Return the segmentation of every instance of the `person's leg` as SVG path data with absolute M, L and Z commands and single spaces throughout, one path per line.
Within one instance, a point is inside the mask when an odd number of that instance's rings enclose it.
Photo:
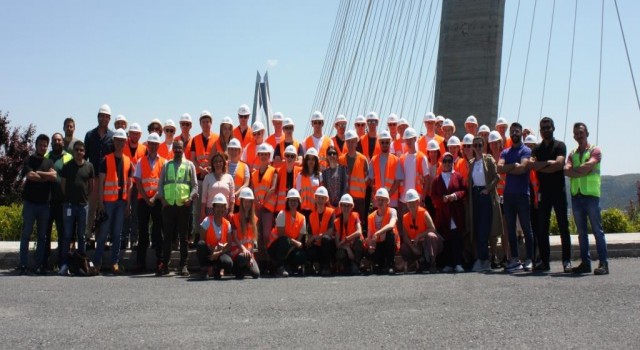
M 98 207 L 99 195 L 99 186 L 96 184 L 93 189 L 89 196 L 88 212 L 86 229 L 85 234 L 86 241 L 94 239 L 99 235 L 99 227 L 96 227 L 95 234 L 92 231 Z
M 60 256 L 59 265 L 61 267 L 68 264 L 68 258 L 70 245 L 73 234 L 73 230 L 75 226 L 75 215 L 73 206 L 69 203 L 65 203 L 63 206 L 64 232 L 58 234 L 63 238 L 61 243 L 58 248 L 60 252 Z
M 287 256 L 287 254 L 291 245 L 288 238 L 283 236 L 275 240 L 268 249 L 269 256 L 273 262 L 275 267 L 278 268 L 284 266 Z
M 412 250 L 407 242 L 403 242 L 401 245 L 400 250 L 400 254 L 404 262 L 409 265 L 414 263 L 416 258 L 416 256 L 414 255 Z
M 517 200 L 517 204 L 518 216 L 524 237 L 525 241 L 525 247 L 526 251 L 525 255 L 527 260 L 533 260 L 533 235 L 531 223 L 531 215 L 529 196 L 525 195 L 519 195 Z
M 77 251 L 84 255 L 86 250 L 85 231 L 87 223 L 88 209 L 89 211 L 88 204 L 82 205 L 73 205 L 72 212 L 74 217 L 76 234 L 77 244 Z
M 194 244 L 198 244 L 197 243 L 199 239 L 199 235 L 200 219 L 199 221 L 200 213 L 200 207 L 201 205 L 200 198 L 202 198 L 203 185 L 202 187 L 203 181 L 201 180 L 197 180 L 198 184 L 198 200 L 193 201 L 191 207 L 191 214 L 192 222 L 191 226 L 192 230 L 192 235 Z
M 586 209 L 589 220 L 595 238 L 598 257 L 600 265 L 607 265 L 608 261 L 608 255 L 605 237 L 602 226 L 601 211 L 599 204 L 599 197 L 587 197 L 586 199 L 587 205 Z
M 296 271 L 297 271 L 299 267 L 305 264 L 307 260 L 306 257 L 305 251 L 302 249 L 295 248 L 289 254 L 286 259 L 286 263 Z
M 131 209 L 129 218 L 131 223 L 128 230 L 129 234 L 129 240 L 130 241 L 132 248 L 134 244 L 137 244 L 138 238 L 138 194 L 137 187 L 134 185 L 131 192 L 131 201 L 130 205 Z M 127 230 L 124 231 L 127 232 Z
M 450 239 L 452 244 L 451 249 L 451 266 L 457 267 L 458 265 L 462 265 L 463 257 L 463 250 L 462 233 L 459 229 L 455 229 L 451 231 Z
M 555 212 L 559 230 L 560 234 L 562 250 L 562 258 L 563 262 L 570 262 L 571 258 L 571 238 L 569 230 L 568 215 L 568 205 L 567 200 L 566 193 L 562 192 L 556 196 L 554 200 L 553 207 Z
M 136 259 L 137 267 L 144 270 L 146 263 L 146 258 L 147 250 L 149 246 L 149 220 L 151 216 L 151 206 L 150 208 L 144 199 L 140 199 L 137 206 L 138 210 L 138 242 L 136 254 Z M 156 246 L 156 251 L 160 250 Z
M 508 240 L 514 244 L 510 244 L 511 259 L 518 259 L 519 256 L 518 251 L 517 237 L 516 230 L 516 219 L 518 212 L 517 195 L 504 194 L 504 215 L 505 217 L 508 235 Z M 446 240 L 445 243 L 446 246 Z
M 587 227 L 587 213 L 586 206 L 584 201 L 584 197 L 578 196 L 572 196 L 572 208 L 574 220 L 577 227 L 580 251 L 581 261 L 583 265 L 590 267 L 591 265 L 591 259 L 590 254 Z
M 368 222 L 367 217 L 368 211 L 367 213 L 368 208 L 365 207 L 366 204 L 365 199 L 361 198 L 354 198 L 354 209 L 359 215 L 361 224 L 362 232 L 365 238 L 368 236 L 367 226 Z
M 178 207 L 177 224 L 177 228 L 179 240 L 180 258 L 180 269 L 186 266 L 187 262 L 188 254 L 187 227 L 188 227 L 188 214 L 191 209 L 186 206 Z
M 47 223 L 49 219 L 49 204 L 38 204 L 36 207 L 36 228 L 37 236 L 36 259 L 36 265 L 40 268 L 44 268 L 47 263 L 45 259 L 45 243 L 46 237 Z
M 162 208 L 162 204 L 160 200 L 158 200 L 154 202 L 154 205 L 150 208 L 151 214 L 151 218 L 152 222 L 151 227 L 151 237 L 152 241 L 156 242 L 156 246 L 155 253 L 157 263 L 162 261 L 163 251 L 163 235 L 162 231 L 163 225 Z M 147 229 L 148 231 L 148 224 Z
M 484 261 L 489 259 L 488 254 L 488 242 L 491 229 L 492 219 L 492 211 L 491 198 L 489 194 L 483 194 L 478 191 L 473 193 L 473 202 L 472 206 L 473 214 L 473 231 L 476 235 L 475 239 L 476 243 L 477 259 Z
M 117 200 L 113 209 L 113 215 L 115 215 L 115 219 L 112 224 L 111 231 L 112 242 L 111 255 L 111 264 L 116 266 L 119 262 L 120 257 L 121 237 L 122 229 L 124 221 L 125 211 L 127 204 L 126 200 Z
M 168 267 L 171 257 L 173 237 L 175 236 L 176 232 L 176 214 L 177 216 L 176 206 L 169 205 L 169 206 L 163 208 L 163 235 L 164 233 L 163 242 L 163 252 L 162 257 L 163 261 L 162 263 L 164 268 Z
M 385 248 L 384 253 L 385 269 L 393 269 L 395 272 L 395 255 L 396 251 L 395 234 L 391 232 L 387 232 L 385 239 Z
M 57 260 L 58 266 L 62 266 L 61 262 L 62 258 L 61 253 L 61 248 L 64 235 L 63 212 L 63 206 L 61 201 L 51 201 L 49 205 L 49 215 L 46 226 L 45 245 L 44 244 L 45 250 L 44 263 L 48 269 L 49 264 L 51 249 L 52 232 L 54 222 L 56 226 L 58 247 L 57 250 Z
M 19 268 L 26 268 L 28 264 L 29 243 L 31 235 L 33 232 L 33 226 L 36 219 L 35 211 L 35 206 L 33 203 L 26 201 L 23 202 L 22 217 L 22 233 L 20 243 Z
M 554 204 L 554 200 L 551 195 L 542 195 L 538 205 L 538 223 L 537 239 L 536 239 L 541 259 L 543 264 L 549 265 L 550 255 L 550 247 L 549 234 L 551 214 L 551 210 Z M 537 218 L 533 217 L 530 219 L 534 220 Z
M 220 267 L 224 269 L 225 270 L 225 274 L 229 274 L 232 270 L 234 265 L 233 266 L 233 261 L 231 257 L 227 254 L 226 253 L 221 255 L 219 259 L 220 263 Z
M 335 254 L 335 242 L 333 238 L 325 235 L 321 240 L 320 251 L 320 258 L 319 262 L 320 262 L 321 269 L 329 269 L 332 260 Z
M 207 267 L 212 265 L 211 261 L 209 259 L 209 255 L 211 255 L 212 251 L 206 244 L 204 241 L 203 241 L 196 243 L 196 254 L 201 270 L 203 270 Z

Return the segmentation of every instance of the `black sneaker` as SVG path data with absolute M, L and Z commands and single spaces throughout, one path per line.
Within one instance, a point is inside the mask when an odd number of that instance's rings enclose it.
M 594 275 L 605 275 L 609 274 L 608 263 L 604 262 L 599 264 L 598 268 L 594 269 Z
M 47 275 L 48 272 L 45 266 L 41 266 L 37 268 L 36 269 L 34 272 L 35 274 L 40 275 Z
M 583 262 L 577 267 L 575 267 L 572 269 L 572 273 L 577 274 L 590 273 L 592 272 L 591 265 L 587 263 Z
M 535 266 L 533 270 L 536 272 L 548 272 L 550 271 L 550 267 L 548 263 L 543 263 L 545 262 L 539 261 Z
M 16 268 L 17 273 L 21 276 L 28 275 L 28 270 L 26 266 L 20 266 Z
M 160 262 L 157 266 L 155 276 L 161 276 L 168 275 L 169 273 L 168 265 L 167 267 L 164 263 Z

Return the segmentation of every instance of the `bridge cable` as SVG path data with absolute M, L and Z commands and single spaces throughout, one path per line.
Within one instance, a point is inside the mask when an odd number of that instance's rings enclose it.
M 566 140 L 567 136 L 568 117 L 570 96 L 571 91 L 572 73 L 573 66 L 574 50 L 575 42 L 576 26 L 577 20 L 578 0 L 575 0 L 574 18 L 573 27 L 572 40 L 569 73 L 569 78 L 566 104 L 565 115 L 565 122 L 564 129 L 565 133 L 564 136 L 564 140 Z
M 554 20 L 555 14 L 556 0 L 553 0 L 553 7 L 552 12 L 550 29 L 548 43 L 547 54 L 546 59 L 545 72 L 543 84 L 543 88 L 541 102 L 539 117 L 539 120 L 542 119 L 542 114 L 544 103 L 545 94 L 548 71 L 548 67 L 550 54 L 551 42 L 552 37 Z
M 528 65 L 530 49 L 532 38 L 534 22 L 535 22 L 535 18 L 537 5 L 537 0 L 535 0 L 534 5 L 533 14 L 531 23 L 529 39 L 527 51 L 527 55 L 526 57 L 524 70 L 523 79 L 519 104 L 517 118 L 518 123 L 520 119 L 522 101 L 526 79 Z

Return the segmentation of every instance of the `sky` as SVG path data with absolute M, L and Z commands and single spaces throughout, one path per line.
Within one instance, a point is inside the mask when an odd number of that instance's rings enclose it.
M 124 114 L 129 121 L 145 125 L 153 118 L 178 120 L 182 113 L 190 113 L 196 121 L 202 109 L 212 111 L 215 125 L 225 116 L 235 117 L 239 105 L 252 103 L 256 73 L 268 71 L 273 111 L 281 111 L 296 122 L 296 137 L 303 138 L 340 2 L 336 0 L 297 1 L 159 1 L 1 1 L 0 8 L 3 18 L 0 22 L 0 110 L 9 113 L 14 126 L 36 125 L 39 134 L 61 131 L 64 118 L 74 116 L 79 138 L 96 125 L 97 110 L 104 103 L 110 104 L 113 115 Z M 526 126 L 536 126 L 541 112 L 556 119 L 556 137 L 566 141 L 569 149 L 575 147 L 570 131 L 565 135 L 564 123 L 586 122 L 591 132 L 590 140 L 603 148 L 602 173 L 609 175 L 640 173 L 640 162 L 626 160 L 629 148 L 636 139 L 631 132 L 640 130 L 640 117 L 613 0 L 605 0 L 601 97 L 599 125 L 597 115 L 601 1 L 579 0 L 568 119 L 566 115 L 574 4 L 571 0 L 556 1 L 544 102 L 542 97 L 553 0 L 521 0 L 517 28 L 507 76 L 507 64 L 518 0 L 507 0 L 505 10 L 500 115 L 511 121 L 519 120 Z M 640 84 L 640 24 L 634 17 L 640 12 L 640 1 L 618 0 L 635 77 Z M 534 4 L 536 9 L 527 69 L 525 64 Z M 526 74 L 523 97 L 520 104 L 521 87 Z

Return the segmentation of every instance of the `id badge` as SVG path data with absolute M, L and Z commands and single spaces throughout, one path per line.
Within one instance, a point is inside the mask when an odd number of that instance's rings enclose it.
M 67 208 L 67 209 L 66 213 L 68 217 L 71 217 L 72 215 L 72 210 L 71 208 Z

